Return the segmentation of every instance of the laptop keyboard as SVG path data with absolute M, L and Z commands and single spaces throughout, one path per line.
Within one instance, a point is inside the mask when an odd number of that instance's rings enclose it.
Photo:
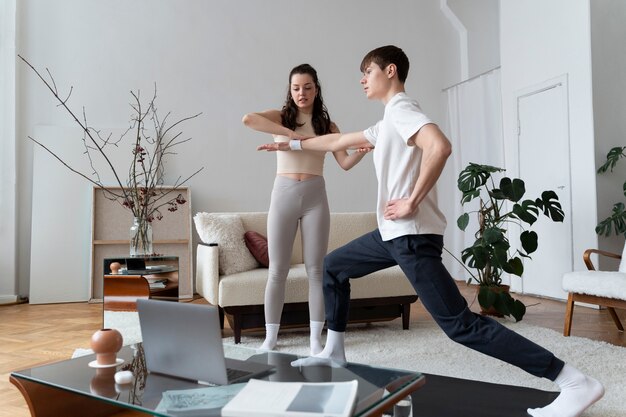
M 227 377 L 229 381 L 230 381 L 244 377 L 252 374 L 252 372 L 238 369 L 228 368 L 226 369 L 227 373 Z

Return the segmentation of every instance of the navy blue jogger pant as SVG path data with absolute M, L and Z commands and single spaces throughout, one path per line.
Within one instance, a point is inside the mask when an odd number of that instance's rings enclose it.
M 323 282 L 326 320 L 329 329 L 340 332 L 345 331 L 347 322 L 350 297 L 350 279 L 355 279 L 388 267 L 399 265 L 411 283 L 425 308 L 450 339 L 463 345 L 516 366 L 536 376 L 555 380 L 564 365 L 563 361 L 555 357 L 551 352 L 518 334 L 490 318 L 471 312 L 457 285 L 444 266 L 441 259 L 443 240 L 442 235 L 407 235 L 383 242 L 378 228 L 333 251 L 325 257 Z M 418 339 L 407 343 L 419 343 Z

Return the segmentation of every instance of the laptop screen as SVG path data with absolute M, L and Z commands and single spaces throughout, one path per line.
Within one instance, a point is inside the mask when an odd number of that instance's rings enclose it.
M 145 260 L 142 258 L 126 258 L 126 266 L 127 270 L 131 271 L 132 270 L 145 270 L 146 268 Z
M 191 380 L 223 385 L 230 382 L 227 375 L 227 361 L 224 356 L 223 344 L 219 319 L 218 308 L 211 305 L 149 299 L 138 299 L 137 304 L 146 362 L 148 371 Z M 250 371 L 250 377 L 265 372 L 274 367 L 251 361 L 236 361 L 228 359 L 229 368 L 236 367 L 232 364 L 237 363 L 237 368 L 244 371 Z

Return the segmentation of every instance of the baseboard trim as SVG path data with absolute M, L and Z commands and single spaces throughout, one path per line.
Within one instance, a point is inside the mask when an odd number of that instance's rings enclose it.
M 16 303 L 17 301 L 17 295 L 4 295 L 0 294 L 0 305 L 5 304 L 9 304 Z

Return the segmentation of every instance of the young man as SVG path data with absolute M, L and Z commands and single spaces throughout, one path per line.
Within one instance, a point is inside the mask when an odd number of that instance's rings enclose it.
M 307 140 L 261 145 L 258 150 L 281 151 L 304 149 L 326 151 L 374 147 L 373 156 L 378 180 L 377 215 L 379 228 L 330 253 L 325 257 L 323 284 L 328 335 L 325 349 L 316 356 L 299 361 L 298 366 L 325 361 L 345 361 L 344 339 L 350 298 L 350 280 L 398 264 L 415 289 L 422 303 L 445 333 L 453 340 L 466 346 L 519 367 L 536 376 L 550 379 L 560 385 L 561 393 L 553 403 L 538 409 L 528 409 L 528 413 L 535 417 L 576 417 L 604 395 L 604 388 L 599 382 L 556 358 L 552 353 L 503 326 L 493 319 L 472 313 L 454 281 L 442 264 L 441 257 L 446 220 L 437 205 L 435 186 L 451 150 L 450 143 L 440 130 L 421 110 L 417 102 L 406 95 L 404 85 L 409 69 L 409 59 L 399 47 L 385 46 L 373 50 L 366 55 L 361 64 L 363 75 L 361 82 L 368 98 L 382 101 L 385 106 L 383 120 L 362 132 L 326 135 Z

